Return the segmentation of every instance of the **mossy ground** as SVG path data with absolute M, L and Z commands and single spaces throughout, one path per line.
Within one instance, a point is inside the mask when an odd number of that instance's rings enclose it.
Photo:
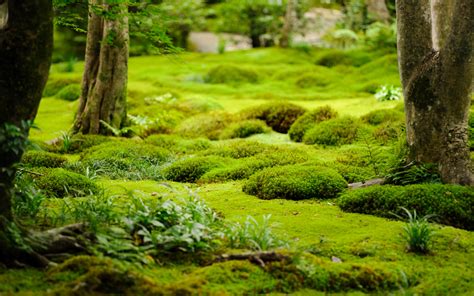
M 262 200 L 242 192 L 243 181 L 200 182 L 185 184 L 162 180 L 113 180 L 102 175 L 94 181 L 105 190 L 104 195 L 114 195 L 117 207 L 128 206 L 130 191 L 138 190 L 150 199 L 163 195 L 174 198 L 169 186 L 179 190 L 191 189 L 196 192 L 213 208 L 228 220 L 242 222 L 250 214 L 258 219 L 271 213 L 271 222 L 275 233 L 289 241 L 291 249 L 301 252 L 306 251 L 318 257 L 341 282 L 355 272 L 350 266 L 358 264 L 375 268 L 380 266 L 407 275 L 411 284 L 378 293 L 446 295 L 468 295 L 473 291 L 474 233 L 446 226 L 437 225 L 432 254 L 423 256 L 407 253 L 401 235 L 403 222 L 366 215 L 341 212 L 334 200 L 314 200 L 295 201 L 282 199 Z M 398 102 L 377 102 L 369 91 L 370 85 L 399 84 L 395 57 L 371 54 L 371 59 L 365 64 L 357 67 L 342 65 L 326 68 L 315 64 L 322 52 L 317 50 L 307 53 L 295 50 L 262 49 L 221 55 L 185 54 L 176 56 L 131 58 L 130 62 L 129 109 L 130 114 L 152 116 L 161 106 L 147 105 L 145 98 L 155 97 L 170 93 L 180 102 L 214 110 L 222 110 L 235 114 L 244 109 L 277 100 L 290 101 L 309 110 L 328 104 L 341 115 L 361 116 L 371 111 L 396 107 Z M 297 295 L 324 295 L 324 292 L 307 289 L 296 290 L 281 286 L 276 272 L 264 272 L 260 268 L 245 262 L 227 262 L 204 267 L 189 263 L 177 263 L 173 265 L 136 267 L 126 265 L 126 269 L 145 277 L 142 281 L 161 287 L 164 294 L 185 295 L 190 294 L 212 295 L 293 292 Z M 166 147 L 174 156 L 163 167 L 183 157 L 196 156 L 222 157 L 222 166 L 234 166 L 262 156 L 292 154 L 298 163 L 300 158 L 310 165 L 337 166 L 351 166 L 366 176 L 374 175 L 365 157 L 365 144 L 357 140 L 354 144 L 337 147 L 320 147 L 291 142 L 286 134 L 273 132 L 252 136 L 242 141 L 250 146 L 256 141 L 263 145 L 262 151 L 236 150 L 229 140 L 211 142 L 201 146 L 193 143 L 205 143 L 202 139 L 193 140 L 170 136 Z M 64 292 L 79 275 L 70 272 L 62 273 L 52 279 L 47 272 L 33 269 L 13 270 L 0 269 L 0 294 L 35 295 Z M 49 97 L 42 101 L 36 123 L 40 129 L 31 131 L 32 139 L 40 141 L 51 140 L 70 128 L 77 103 Z M 205 83 L 206 77 L 211 69 L 222 64 L 230 64 L 257 72 L 259 80 L 254 83 Z M 297 82 L 309 73 L 324 73 L 324 81 L 312 87 L 307 85 L 300 87 Z M 64 78 L 77 80 L 81 76 L 79 64 L 74 73 L 60 73 L 61 65 L 54 65 L 51 74 L 52 79 Z M 49 199 L 42 206 L 55 212 L 71 198 Z M 382 171 L 391 154 L 392 145 L 380 147 L 382 158 L 376 161 Z M 79 154 L 67 154 L 66 167 L 79 159 Z M 342 268 L 329 260 L 333 256 L 342 259 Z M 348 290 L 348 294 L 361 295 L 362 291 Z M 149 140 L 151 144 L 164 142 Z M 317 79 L 318 75 L 312 75 L 310 79 Z M 75 201 L 88 200 L 81 197 Z

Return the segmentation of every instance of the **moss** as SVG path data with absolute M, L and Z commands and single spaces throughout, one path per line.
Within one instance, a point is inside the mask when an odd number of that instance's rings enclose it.
M 41 167 L 54 168 L 58 168 L 63 166 L 63 164 L 67 162 L 67 158 L 63 156 L 56 154 L 48 152 L 40 151 L 27 151 L 23 156 L 21 161 L 23 165 L 30 167 Z
M 295 83 L 299 88 L 324 87 L 331 83 L 331 81 L 326 75 L 314 73 L 309 73 L 311 74 L 304 74 L 298 78 L 297 79 Z
M 192 153 L 197 152 L 211 148 L 211 141 L 205 138 L 187 139 L 174 135 L 151 135 L 145 139 L 145 142 L 153 145 L 159 147 L 172 151 L 176 153 Z
M 194 182 L 207 172 L 214 168 L 218 167 L 223 165 L 223 158 L 214 157 L 210 156 L 211 157 L 196 157 L 180 159 L 164 169 L 163 174 L 166 179 L 178 182 L 184 182 L 189 183 Z
M 56 77 L 50 77 L 47 83 L 43 92 L 43 96 L 45 97 L 49 97 L 54 96 L 59 93 L 62 89 L 72 84 L 76 84 L 80 82 L 80 77 L 76 78 Z
M 397 186 L 383 185 L 385 186 L 374 186 L 369 188 L 349 191 L 342 195 L 338 200 L 338 204 L 343 211 L 362 213 L 391 218 L 394 218 L 393 213 L 403 216 L 404 214 L 401 207 L 411 210 L 416 210 L 418 215 L 422 216 L 429 215 L 435 215 L 433 219 L 440 223 L 470 230 L 474 230 L 474 192 L 472 188 L 453 185 L 427 184 L 421 185 Z
M 379 124 L 394 122 L 403 121 L 404 117 L 404 115 L 398 111 L 397 110 L 389 109 L 380 109 L 382 110 L 377 110 L 370 112 L 367 114 L 361 117 L 361 120 L 366 123 L 373 125 L 381 125 Z
M 294 166 L 286 166 L 270 168 L 264 170 L 254 175 L 247 181 L 243 187 L 243 191 L 248 194 L 255 195 L 260 198 L 265 199 L 283 198 L 285 199 L 298 200 L 312 198 L 317 198 L 322 199 L 335 197 L 347 187 L 347 183 L 336 171 L 322 167 L 312 166 L 304 166 L 296 165 Z
M 292 141 L 298 142 L 302 141 L 305 133 L 310 129 L 320 122 L 334 118 L 338 117 L 338 113 L 333 109 L 327 105 L 318 108 L 314 110 L 306 112 L 305 114 L 300 117 L 292 124 L 290 129 L 288 133 Z
M 389 144 L 389 143 L 397 140 L 401 137 L 405 136 L 404 129 L 405 131 L 405 124 L 402 120 L 397 122 L 387 122 L 382 124 L 376 128 L 373 132 L 373 137 L 377 140 L 384 144 Z
M 258 134 L 266 133 L 270 132 L 270 128 L 266 124 L 266 123 L 260 120 L 246 120 L 234 123 L 225 128 L 220 135 L 220 139 L 246 138 L 253 135 Z
M 324 52 L 318 56 L 315 62 L 318 65 L 329 67 L 333 67 L 338 65 L 342 65 L 358 67 L 368 63 L 372 60 L 373 57 L 370 54 L 359 51 L 350 51 L 334 50 Z
M 200 154 L 205 156 L 208 155 L 212 155 L 224 157 L 228 157 L 237 159 L 249 157 L 265 152 L 273 147 L 270 145 L 264 144 L 254 141 L 237 139 L 235 140 L 218 143 L 213 146 L 209 149 L 202 152 Z
M 75 173 L 59 168 L 55 168 L 51 169 L 45 169 L 39 170 L 39 176 L 36 176 L 34 181 L 37 186 L 47 194 L 52 197 L 62 198 L 67 196 L 78 197 L 90 195 L 99 193 L 100 191 L 99 187 L 92 181 L 83 175 Z
M 368 166 L 360 167 L 361 166 L 346 165 L 338 163 L 333 163 L 330 167 L 335 170 L 349 183 L 353 183 L 366 181 L 372 179 L 376 177 L 374 174 L 373 169 Z
M 105 143 L 116 140 L 114 139 L 116 138 L 99 135 L 87 135 L 77 134 L 72 137 L 72 143 L 70 148 L 68 152 L 72 153 L 76 153 L 81 152 L 89 148 Z M 62 141 L 57 145 L 63 145 Z
M 205 79 L 206 83 L 217 84 L 229 84 L 250 83 L 254 83 L 258 82 L 259 78 L 258 73 L 252 70 L 243 68 L 238 66 L 230 65 L 219 65 L 219 66 L 212 68 L 208 73 Z
M 358 130 L 361 124 L 354 118 L 346 116 L 346 117 L 337 118 L 322 122 L 309 130 L 308 130 L 303 139 L 304 144 L 316 144 L 334 146 L 353 143 L 357 137 Z
M 229 113 L 223 112 L 212 112 L 210 113 L 202 114 L 194 116 L 180 123 L 176 128 L 176 133 L 182 136 L 188 137 L 192 138 L 203 137 L 213 140 L 217 140 L 222 131 L 230 124 L 236 120 L 233 115 Z
M 280 102 L 266 104 L 245 110 L 241 112 L 241 117 L 249 119 L 259 119 L 265 121 L 267 125 L 271 127 L 274 130 L 281 133 L 287 133 L 292 124 L 302 115 L 306 112 L 306 109 L 292 103 Z
M 81 94 L 81 85 L 79 84 L 71 84 L 67 86 L 66 86 L 59 91 L 55 96 L 60 99 L 68 101 L 73 101 L 78 100 Z

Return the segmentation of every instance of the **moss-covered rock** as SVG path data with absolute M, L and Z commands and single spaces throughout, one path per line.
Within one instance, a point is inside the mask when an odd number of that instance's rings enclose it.
M 68 171 L 61 168 L 54 168 L 52 169 L 43 169 L 38 171 L 39 175 L 36 176 L 34 181 L 38 188 L 44 191 L 49 196 L 58 198 L 69 197 L 78 197 L 96 194 L 100 192 L 100 189 L 94 182 L 83 175 Z
M 64 156 L 48 152 L 31 150 L 24 153 L 21 162 L 24 165 L 28 167 L 36 167 L 57 168 L 61 167 L 68 161 Z
M 311 111 L 307 112 L 296 120 L 291 126 L 290 130 L 288 132 L 291 140 L 297 142 L 302 142 L 304 136 L 306 132 L 317 124 L 323 121 L 330 120 L 328 119 L 336 118 L 338 115 L 337 111 L 336 111 L 329 106 L 323 106 Z
M 257 72 L 253 70 L 244 68 L 238 66 L 230 65 L 219 65 L 219 66 L 212 68 L 208 73 L 205 79 L 206 83 L 217 84 L 228 84 L 251 83 L 257 83 L 259 79 L 259 76 Z
M 285 102 L 274 102 L 247 109 L 241 112 L 241 117 L 248 119 L 259 119 L 265 121 L 267 125 L 271 127 L 274 130 L 281 133 L 287 133 L 293 123 L 301 116 L 307 111 L 304 108 L 294 104 Z
M 380 186 L 375 186 L 363 189 L 348 191 L 338 199 L 338 204 L 342 210 L 349 212 L 354 212 L 379 216 L 390 218 L 395 218 L 394 213 L 403 217 L 404 213 L 401 206 L 411 211 L 416 209 L 418 216 L 435 215 L 432 219 L 440 223 L 470 230 L 474 230 L 474 191 L 469 187 L 453 185 L 429 184 L 423 184 L 421 185 L 395 186 L 388 185 Z
M 210 156 L 208 157 L 195 157 L 180 159 L 164 169 L 163 172 L 164 177 L 168 180 L 179 182 L 187 182 L 189 183 L 194 182 L 207 172 L 214 168 L 218 167 L 223 166 L 224 159 L 217 157 Z
M 360 124 L 358 120 L 354 118 L 346 116 L 346 117 L 337 118 L 322 122 L 309 130 L 305 134 L 303 141 L 306 144 L 318 144 L 323 145 L 334 146 L 346 144 L 350 144 L 356 140 L 358 131 Z
M 225 128 L 220 135 L 220 139 L 246 138 L 253 135 L 258 134 L 267 133 L 272 130 L 267 126 L 265 122 L 260 120 L 245 120 L 238 122 L 234 123 Z
M 255 195 L 260 198 L 265 199 L 270 199 L 281 198 L 295 200 L 314 198 L 322 199 L 335 197 L 347 187 L 346 181 L 335 171 L 324 167 L 295 165 L 293 166 L 286 166 L 270 168 L 264 170 L 252 176 L 243 186 L 243 191 L 248 194 Z

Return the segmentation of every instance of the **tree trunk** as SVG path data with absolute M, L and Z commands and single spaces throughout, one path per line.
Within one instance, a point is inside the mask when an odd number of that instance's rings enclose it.
M 126 90 L 128 75 L 128 47 L 129 41 L 127 7 L 123 4 L 104 4 L 108 1 L 100 0 L 93 0 L 91 6 L 100 6 L 114 15 L 105 17 L 95 14 L 92 7 L 89 14 L 89 18 L 86 53 L 81 96 L 78 111 L 73 130 L 76 133 L 80 132 L 84 134 L 111 134 L 105 126 L 101 124 L 101 120 L 115 128 L 122 128 L 126 118 Z
M 32 262 L 38 263 L 42 260 L 19 248 L 13 243 L 9 234 L 16 229 L 12 214 L 11 204 L 13 181 L 16 171 L 14 166 L 21 158 L 26 137 L 28 130 L 20 129 L 23 121 L 31 120 L 35 118 L 44 87 L 49 73 L 53 43 L 53 17 L 51 0 L 44 0 L 30 1 L 0 0 L 0 124 L 0 263 L 22 257 L 27 258 Z M 14 135 L 7 131 L 6 125 L 18 127 L 19 134 Z
M 285 18 L 285 22 L 282 31 L 282 35 L 280 39 L 280 47 L 284 48 L 288 48 L 290 44 L 291 35 L 294 28 L 295 16 L 295 9 L 297 5 L 297 0 L 288 0 Z
M 399 63 L 402 83 L 404 89 L 408 144 L 410 161 L 438 164 L 443 182 L 470 185 L 474 185 L 468 145 L 468 117 L 473 77 L 472 59 L 474 8 L 472 1 L 458 0 L 449 1 L 427 0 L 398 0 L 397 5 Z
M 387 24 L 390 20 L 390 15 L 389 11 L 385 2 L 385 0 L 367 0 L 367 10 L 369 15 L 376 20 Z

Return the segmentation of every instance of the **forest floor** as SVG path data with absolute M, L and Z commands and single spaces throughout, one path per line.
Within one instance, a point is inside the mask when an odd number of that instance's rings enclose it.
M 377 177 L 386 173 L 395 162 L 400 139 L 391 129 L 403 122 L 403 104 L 398 101 L 379 102 L 374 97 L 375 90 L 382 85 L 399 86 L 396 54 L 358 50 L 346 52 L 300 49 L 284 50 L 271 48 L 221 54 L 184 54 L 176 56 L 130 58 L 128 113 L 136 117 L 135 133 L 146 139 L 101 139 L 85 148 L 86 139 L 76 140 L 77 148 L 66 147 L 69 138 L 62 133 L 70 129 L 78 102 L 65 100 L 76 95 L 83 65 L 54 64 L 36 121 L 37 129 L 32 130 L 31 137 L 37 144 L 59 138 L 55 146 L 40 144 L 66 160 L 61 166 L 65 171 L 82 173 L 102 190 L 94 195 L 67 192 L 43 200 L 35 216 L 24 220 L 27 225 L 45 228 L 76 222 L 90 222 L 100 229 L 117 227 L 118 222 L 137 202 L 152 203 L 158 200 L 187 200 L 189 195 L 197 195 L 227 223 L 255 224 L 264 232 L 257 247 L 221 246 L 216 253 L 239 253 L 281 245 L 281 252 L 298 259 L 291 265 L 267 264 L 264 268 L 246 261 L 231 261 L 209 265 L 208 259 L 184 259 L 168 260 L 164 257 L 135 254 L 138 258 L 122 255 L 120 247 L 110 241 L 104 244 L 113 260 L 96 257 L 80 258 L 77 264 L 45 271 L 34 269 L 0 270 L 0 295 L 80 295 L 115 292 L 113 285 L 123 285 L 123 294 L 186 295 L 237 295 L 272 294 L 323 295 L 329 293 L 359 296 L 366 293 L 405 295 L 470 295 L 474 289 L 474 235 L 471 231 L 433 223 L 435 232 L 430 254 L 422 255 L 406 252 L 406 243 L 401 236 L 405 222 L 397 220 L 341 211 L 335 197 L 291 200 L 282 196 L 272 199 L 261 199 L 243 191 L 251 176 L 270 167 L 306 165 L 334 169 L 350 183 Z M 335 145 L 313 145 L 292 142 L 288 134 L 268 129 L 244 139 L 230 139 L 238 126 L 266 106 L 290 103 L 310 111 L 328 105 L 342 117 L 349 116 L 358 127 L 359 135 Z M 365 115 L 374 110 L 393 110 L 399 116 L 392 121 L 370 125 Z M 142 160 L 150 155 L 158 155 L 164 159 L 153 166 Z M 96 265 L 121 271 L 97 271 Z M 259 167 L 253 165 L 264 159 L 270 162 Z M 360 136 L 362 130 L 371 135 L 369 140 Z

